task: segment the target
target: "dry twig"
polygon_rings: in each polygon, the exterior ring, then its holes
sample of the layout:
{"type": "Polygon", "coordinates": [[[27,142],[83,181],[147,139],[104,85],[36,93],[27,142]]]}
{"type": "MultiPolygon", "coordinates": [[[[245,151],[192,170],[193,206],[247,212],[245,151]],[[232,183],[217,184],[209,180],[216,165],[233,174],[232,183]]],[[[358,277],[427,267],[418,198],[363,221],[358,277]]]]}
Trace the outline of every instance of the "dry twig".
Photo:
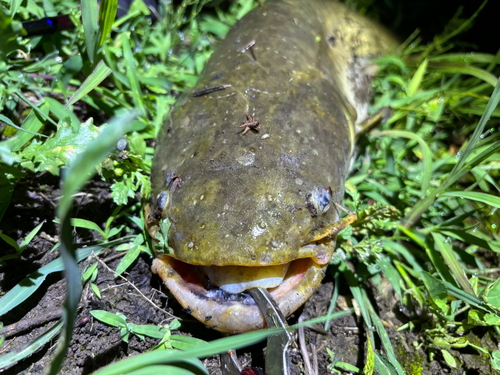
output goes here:
{"type": "Polygon", "coordinates": [[[97,260],[105,269],[119,277],[127,284],[136,290],[140,295],[141,296],[156,309],[170,316],[174,319],[181,319],[163,309],[159,307],[152,301],[148,298],[132,283],[124,277],[123,276],[118,274],[109,267],[92,252],[92,254],[93,258],[97,260]]]}

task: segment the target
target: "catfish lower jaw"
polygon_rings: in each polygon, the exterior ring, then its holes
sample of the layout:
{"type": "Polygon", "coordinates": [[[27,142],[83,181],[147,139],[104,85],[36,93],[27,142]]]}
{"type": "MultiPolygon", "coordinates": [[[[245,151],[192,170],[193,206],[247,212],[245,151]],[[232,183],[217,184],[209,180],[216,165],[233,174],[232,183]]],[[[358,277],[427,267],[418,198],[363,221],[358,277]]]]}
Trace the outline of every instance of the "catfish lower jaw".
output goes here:
{"type": "MultiPolygon", "coordinates": [[[[265,319],[251,296],[245,292],[233,294],[226,292],[222,289],[211,285],[211,284],[197,266],[193,266],[168,256],[162,256],[153,261],[152,270],[159,275],[180,304],[199,320],[210,327],[221,332],[235,334],[265,328],[266,326],[265,319]]],[[[306,301],[318,287],[324,275],[326,265],[317,264],[311,258],[294,260],[288,265],[286,274],[279,285],[269,290],[272,296],[285,316],[290,315],[306,301]]]]}

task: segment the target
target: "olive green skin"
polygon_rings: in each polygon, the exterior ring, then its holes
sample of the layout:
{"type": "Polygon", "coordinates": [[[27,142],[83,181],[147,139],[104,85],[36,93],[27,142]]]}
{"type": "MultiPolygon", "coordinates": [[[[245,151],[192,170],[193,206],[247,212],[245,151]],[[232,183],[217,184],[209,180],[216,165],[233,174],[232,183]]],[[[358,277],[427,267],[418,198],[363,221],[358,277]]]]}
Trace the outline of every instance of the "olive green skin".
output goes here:
{"type": "MultiPolygon", "coordinates": [[[[220,85],[232,86],[203,96],[193,97],[190,91],[177,103],[171,124],[166,123],[159,134],[152,171],[152,188],[151,211],[155,212],[158,193],[169,190],[165,184],[167,171],[173,171],[182,178],[182,185],[170,194],[171,202],[163,208],[162,218],[169,217],[172,223],[169,233],[169,255],[184,262],[196,265],[227,265],[260,266],[288,263],[299,258],[324,256],[311,247],[302,248],[314,232],[339,220],[339,210],[332,204],[329,210],[314,217],[306,207],[309,195],[317,189],[332,187],[332,202],[342,203],[346,176],[360,114],[368,104],[370,73],[362,73],[370,65],[360,58],[380,55],[394,41],[386,31],[336,2],[287,0],[271,2],[252,11],[236,24],[211,57],[193,91],[220,85]],[[246,120],[246,112],[261,124],[261,129],[248,131],[244,136],[240,127],[246,120]],[[254,39],[254,60],[250,51],[241,52],[254,39]]],[[[156,228],[149,228],[154,235],[156,228]]]]}

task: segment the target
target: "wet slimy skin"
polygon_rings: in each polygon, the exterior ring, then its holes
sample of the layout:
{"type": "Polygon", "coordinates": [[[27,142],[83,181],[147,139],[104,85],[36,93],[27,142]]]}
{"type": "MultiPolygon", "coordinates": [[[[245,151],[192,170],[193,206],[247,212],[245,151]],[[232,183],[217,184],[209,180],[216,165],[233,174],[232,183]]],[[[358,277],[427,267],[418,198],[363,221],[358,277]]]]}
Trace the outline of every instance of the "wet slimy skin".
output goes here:
{"type": "Polygon", "coordinates": [[[285,315],[289,315],[310,297],[319,284],[335,247],[334,235],[318,240],[315,235],[339,220],[340,212],[336,205],[342,203],[346,175],[357,127],[367,116],[370,82],[376,70],[370,59],[383,53],[396,42],[384,29],[336,2],[286,0],[271,2],[255,9],[238,22],[211,57],[196,86],[176,104],[172,123],[164,126],[159,136],[152,171],[153,196],[148,208],[149,216],[148,230],[154,238],[160,231],[160,221],[168,218],[172,224],[168,233],[169,252],[160,251],[152,266],[180,303],[198,319],[219,331],[236,333],[265,327],[265,321],[254,302],[244,290],[257,285],[268,288],[285,315]],[[270,265],[273,269],[255,270],[270,265]]]}

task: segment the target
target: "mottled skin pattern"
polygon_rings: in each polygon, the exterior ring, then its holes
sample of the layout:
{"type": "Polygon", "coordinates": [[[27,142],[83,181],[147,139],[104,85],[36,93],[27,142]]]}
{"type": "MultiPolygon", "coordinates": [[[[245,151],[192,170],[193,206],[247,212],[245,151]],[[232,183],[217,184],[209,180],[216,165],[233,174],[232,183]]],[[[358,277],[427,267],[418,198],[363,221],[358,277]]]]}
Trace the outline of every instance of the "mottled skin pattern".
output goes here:
{"type": "MultiPolygon", "coordinates": [[[[312,233],[337,221],[341,213],[333,204],[326,213],[312,217],[306,206],[308,198],[317,189],[332,187],[332,201],[342,204],[345,180],[357,125],[366,115],[371,77],[374,71],[368,59],[385,51],[393,40],[383,29],[335,2],[287,0],[272,2],[255,9],[237,23],[209,60],[194,90],[221,85],[232,87],[194,98],[189,92],[176,106],[170,131],[167,123],[159,135],[152,172],[153,197],[150,211],[155,212],[157,195],[164,191],[166,174],[171,171],[182,178],[182,187],[177,187],[163,211],[162,218],[169,217],[172,223],[169,233],[170,256],[189,264],[222,266],[226,265],[261,266],[287,263],[299,258],[330,257],[334,247],[332,243],[325,247],[303,247],[312,233]],[[247,121],[246,112],[260,123],[260,130],[253,129],[244,134],[240,126],[247,121]],[[250,51],[240,52],[254,39],[254,60],[250,51]]],[[[154,224],[149,229],[153,236],[157,228],[154,224]]]]}

